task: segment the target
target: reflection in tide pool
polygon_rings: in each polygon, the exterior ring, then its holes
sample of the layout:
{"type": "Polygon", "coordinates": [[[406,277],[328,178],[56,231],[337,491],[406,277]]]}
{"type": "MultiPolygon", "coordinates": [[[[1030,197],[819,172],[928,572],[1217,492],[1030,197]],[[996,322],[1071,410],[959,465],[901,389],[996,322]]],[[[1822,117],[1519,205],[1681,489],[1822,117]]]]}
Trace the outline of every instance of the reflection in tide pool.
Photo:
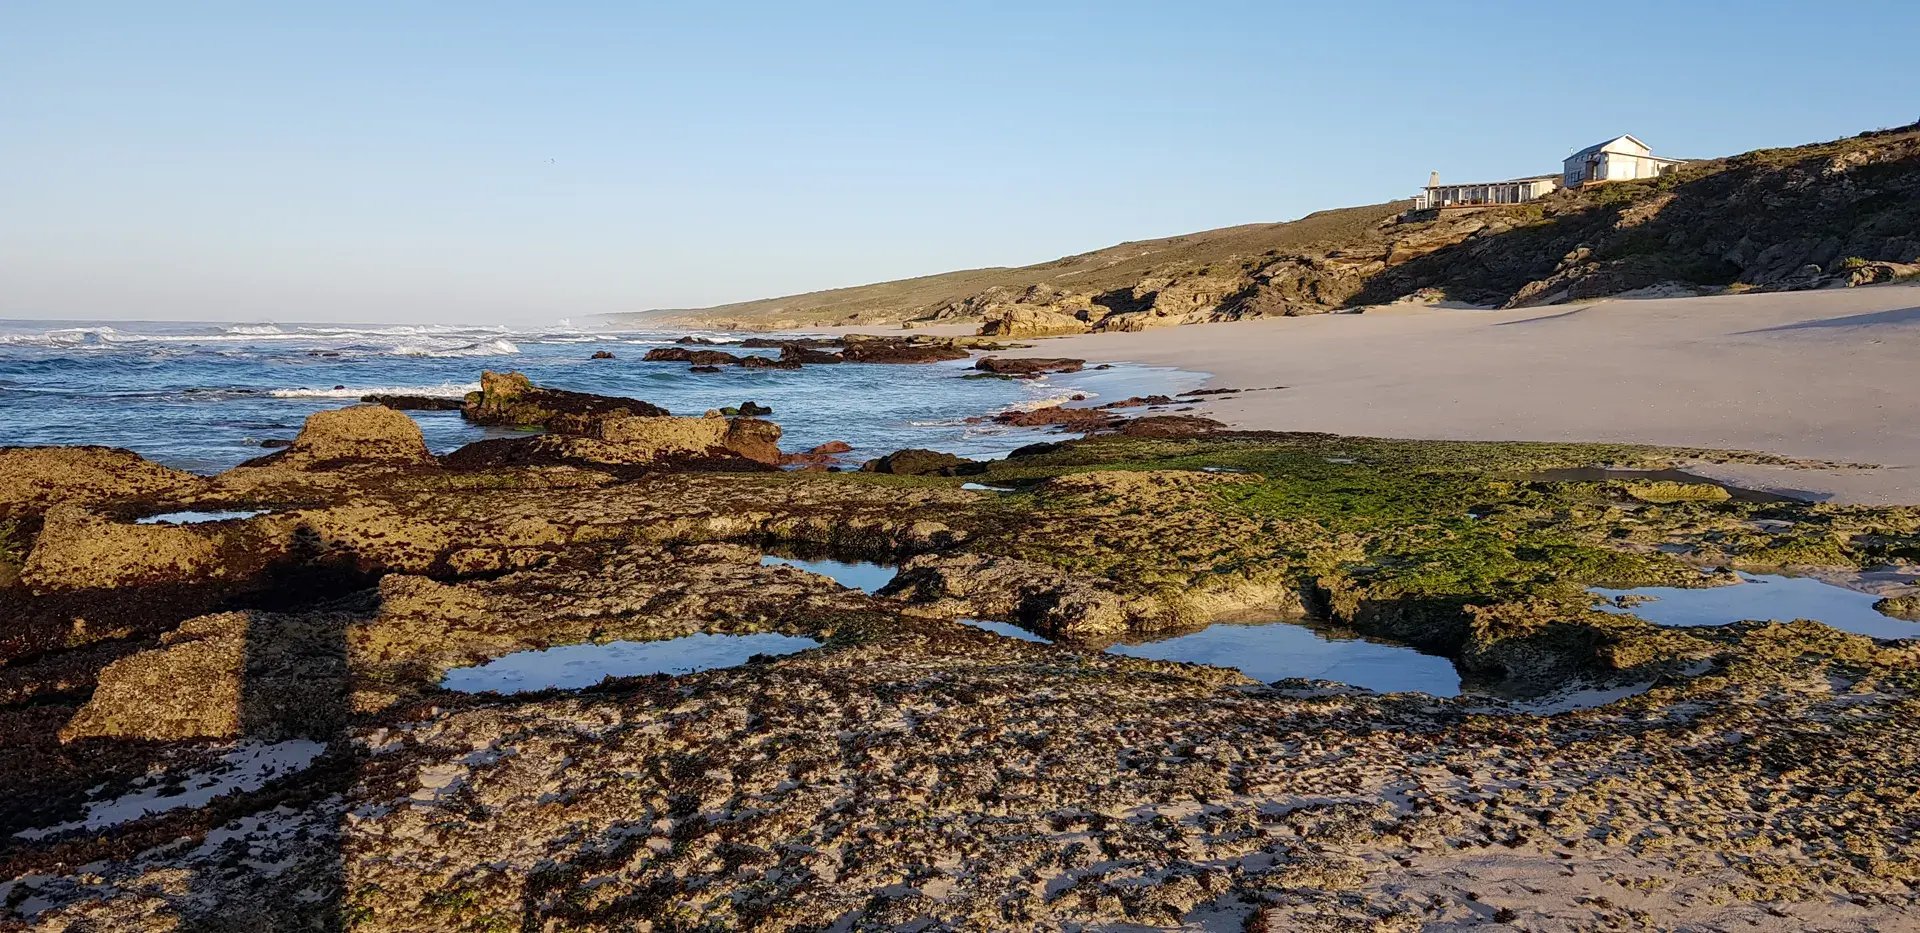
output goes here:
{"type": "Polygon", "coordinates": [[[1297,624],[1275,622],[1258,624],[1221,623],[1193,633],[1150,643],[1112,646],[1108,651],[1132,657],[1206,664],[1237,669],[1253,679],[1269,683],[1291,677],[1335,681],[1381,692],[1416,691],[1447,698],[1461,693],[1461,677],[1447,658],[1425,654],[1408,647],[1352,638],[1336,638],[1297,624]]]}
{"type": "Polygon", "coordinates": [[[186,510],[148,516],[136,519],[135,524],[194,524],[245,519],[267,514],[266,510],[224,511],[200,511],[186,510]]]}
{"type": "Polygon", "coordinates": [[[1006,637],[1043,644],[1052,644],[1050,639],[1007,622],[964,618],[957,620],[961,623],[1006,637]]]}
{"type": "Polygon", "coordinates": [[[844,586],[871,594],[883,587],[897,574],[894,568],[872,562],[846,562],[826,559],[814,560],[795,559],[769,555],[763,557],[760,562],[762,566],[790,566],[832,578],[844,586]]]}
{"type": "Polygon", "coordinates": [[[476,666],[448,671],[440,686],[458,692],[514,693],[554,688],[573,689],[594,685],[606,678],[658,674],[676,675],[740,665],[757,655],[791,654],[818,646],[814,639],[768,633],[723,635],[701,633],[662,641],[642,642],[618,641],[599,644],[581,644],[510,654],[476,666]]]}
{"type": "Polygon", "coordinates": [[[1600,608],[1618,614],[1630,614],[1656,624],[1670,626],[1716,626],[1744,620],[1776,620],[1813,619],[1843,631],[1879,638],[1894,639],[1920,637],[1920,623],[1906,622],[1883,615],[1872,607],[1878,597],[1808,578],[1739,573],[1740,583],[1701,588],[1650,587],[1622,590],[1594,588],[1589,591],[1610,600],[1623,596],[1650,600],[1626,606],[1609,603],[1600,608]]]}

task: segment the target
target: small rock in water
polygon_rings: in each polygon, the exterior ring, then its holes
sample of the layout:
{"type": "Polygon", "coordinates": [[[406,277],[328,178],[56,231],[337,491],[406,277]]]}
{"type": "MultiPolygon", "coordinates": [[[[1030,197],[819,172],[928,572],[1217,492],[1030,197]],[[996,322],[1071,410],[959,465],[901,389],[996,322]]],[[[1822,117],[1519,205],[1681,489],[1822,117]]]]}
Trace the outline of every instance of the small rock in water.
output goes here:
{"type": "Polygon", "coordinates": [[[591,360],[611,360],[616,358],[612,352],[603,350],[593,352],[589,358],[591,360]]]}

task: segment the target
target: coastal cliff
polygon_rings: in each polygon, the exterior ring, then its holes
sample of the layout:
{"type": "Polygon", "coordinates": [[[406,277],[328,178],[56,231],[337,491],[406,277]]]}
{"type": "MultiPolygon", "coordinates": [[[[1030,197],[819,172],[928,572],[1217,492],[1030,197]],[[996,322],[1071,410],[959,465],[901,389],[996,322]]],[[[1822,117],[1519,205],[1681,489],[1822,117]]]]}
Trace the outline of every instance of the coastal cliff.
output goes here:
{"type": "Polygon", "coordinates": [[[1693,162],[1658,178],[1562,190],[1533,202],[1485,209],[1414,212],[1406,201],[1323,211],[1286,223],[1246,225],[1121,245],[1026,267],[979,269],[708,308],[610,316],[618,324],[751,330],[837,325],[980,323],[986,336],[1039,336],[1309,314],[1398,302],[1457,302],[1486,306],[1527,306],[1645,292],[1682,294],[1874,284],[1920,273],[1920,124],[1829,142],[1693,162]]]}

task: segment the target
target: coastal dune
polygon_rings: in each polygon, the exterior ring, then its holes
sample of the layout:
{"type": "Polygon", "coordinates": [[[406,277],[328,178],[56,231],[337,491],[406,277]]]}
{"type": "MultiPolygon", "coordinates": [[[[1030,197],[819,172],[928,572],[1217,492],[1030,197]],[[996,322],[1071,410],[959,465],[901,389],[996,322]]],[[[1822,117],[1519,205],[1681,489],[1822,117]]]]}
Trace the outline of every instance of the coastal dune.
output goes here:
{"type": "Polygon", "coordinates": [[[1271,390],[1217,396],[1202,403],[1203,412],[1239,427],[1425,439],[1610,441],[1752,450],[1802,460],[1874,465],[1875,469],[1714,464],[1698,467],[1719,479],[1819,499],[1880,504],[1920,502],[1920,285],[1892,285],[1855,289],[1596,302],[1496,311],[1381,307],[1362,314],[1321,315],[1048,339],[1040,344],[1046,354],[1168,365],[1212,374],[1211,386],[1271,390]]]}

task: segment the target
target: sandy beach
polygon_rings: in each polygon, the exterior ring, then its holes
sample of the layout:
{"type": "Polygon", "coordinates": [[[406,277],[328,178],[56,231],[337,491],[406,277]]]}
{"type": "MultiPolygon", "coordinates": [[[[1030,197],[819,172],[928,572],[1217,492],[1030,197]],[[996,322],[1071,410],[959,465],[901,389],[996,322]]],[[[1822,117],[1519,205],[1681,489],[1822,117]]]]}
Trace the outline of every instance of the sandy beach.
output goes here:
{"type": "Polygon", "coordinates": [[[1389,308],[1355,313],[1044,339],[1030,352],[1181,367],[1208,372],[1216,388],[1287,388],[1227,396],[1205,403],[1204,412],[1240,427],[1426,439],[1614,441],[1751,450],[1808,460],[1875,465],[1876,469],[1813,469],[1712,465],[1699,470],[1732,482],[1825,500],[1883,504],[1920,502],[1920,286],[1896,285],[1857,289],[1669,299],[1620,300],[1502,311],[1389,308]]]}

